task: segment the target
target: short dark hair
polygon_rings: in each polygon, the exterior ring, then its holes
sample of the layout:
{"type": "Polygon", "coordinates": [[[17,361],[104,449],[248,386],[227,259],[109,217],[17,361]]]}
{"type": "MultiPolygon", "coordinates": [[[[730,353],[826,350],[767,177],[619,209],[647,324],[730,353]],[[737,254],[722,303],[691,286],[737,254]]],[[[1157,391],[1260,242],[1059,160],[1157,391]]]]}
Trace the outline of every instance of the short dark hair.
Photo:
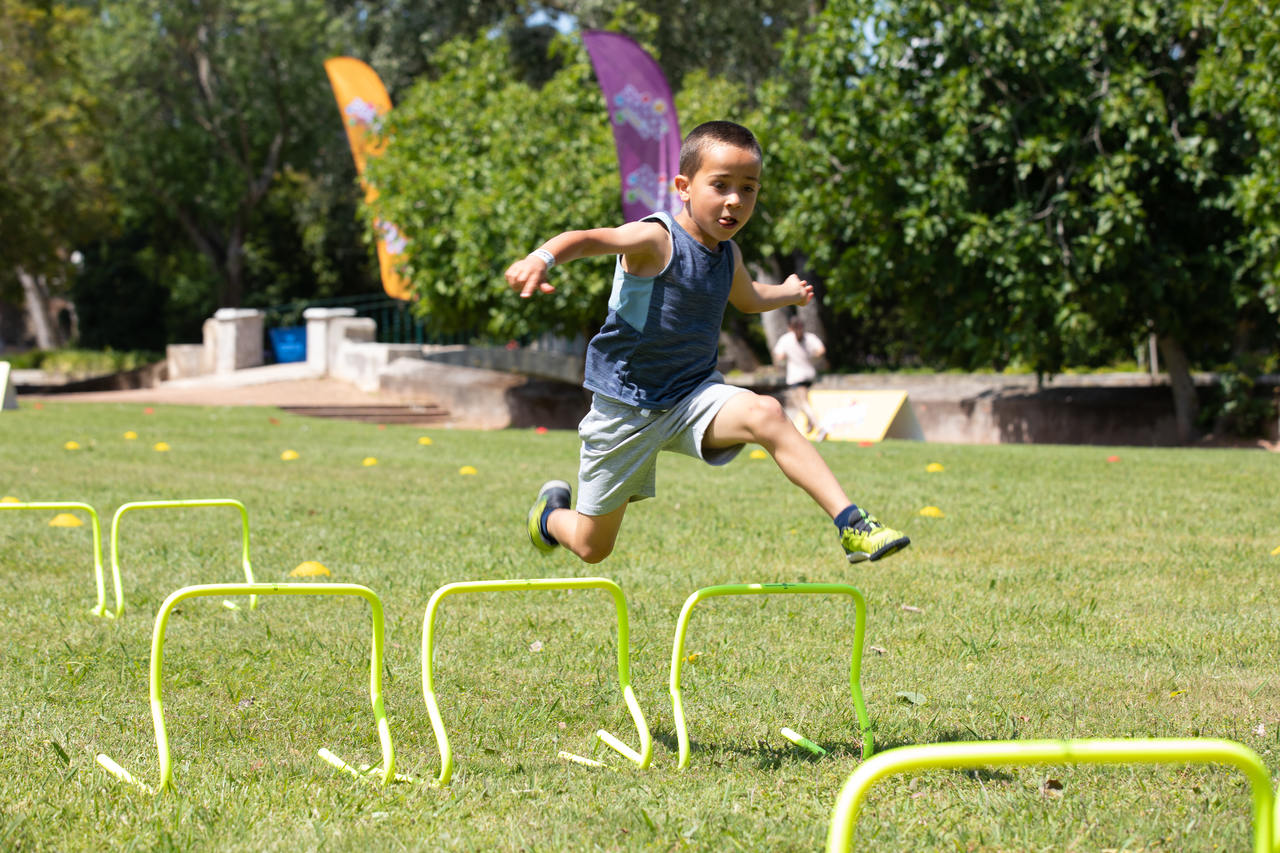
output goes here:
{"type": "Polygon", "coordinates": [[[705,152],[712,146],[718,144],[727,144],[752,152],[759,158],[763,159],[762,148],[753,133],[744,126],[728,121],[718,120],[703,123],[694,128],[685,138],[682,144],[679,159],[679,169],[681,174],[691,178],[698,170],[705,152]]]}

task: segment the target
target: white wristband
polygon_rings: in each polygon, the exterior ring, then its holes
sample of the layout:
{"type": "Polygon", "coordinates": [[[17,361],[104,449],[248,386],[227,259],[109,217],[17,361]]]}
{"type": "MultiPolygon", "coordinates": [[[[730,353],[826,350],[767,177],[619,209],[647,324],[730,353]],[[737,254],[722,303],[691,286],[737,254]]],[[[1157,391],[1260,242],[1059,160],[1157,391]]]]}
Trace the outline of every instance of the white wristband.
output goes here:
{"type": "Polygon", "coordinates": [[[536,257],[543,261],[548,269],[556,265],[556,257],[550,252],[544,249],[540,248],[530,253],[530,257],[536,257]]]}

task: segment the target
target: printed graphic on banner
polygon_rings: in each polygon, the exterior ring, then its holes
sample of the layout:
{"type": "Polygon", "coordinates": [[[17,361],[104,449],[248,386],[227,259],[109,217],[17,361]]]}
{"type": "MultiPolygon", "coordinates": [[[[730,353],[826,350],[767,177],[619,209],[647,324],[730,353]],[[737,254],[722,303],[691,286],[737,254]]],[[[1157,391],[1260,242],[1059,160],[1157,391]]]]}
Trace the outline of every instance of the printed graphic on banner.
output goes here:
{"type": "Polygon", "coordinates": [[[670,131],[668,116],[670,109],[665,101],[647,92],[641,92],[628,83],[613,99],[613,120],[615,125],[630,125],[644,140],[657,140],[670,131]]]}
{"type": "Polygon", "coordinates": [[[656,211],[678,212],[682,208],[674,187],[681,141],[679,125],[669,87],[661,70],[647,52],[627,36],[618,33],[590,30],[582,34],[609,111],[619,165],[624,220],[634,221],[656,211]]]}
{"type": "MultiPolygon", "coordinates": [[[[341,113],[358,175],[364,188],[366,203],[371,203],[378,198],[377,189],[362,181],[367,158],[381,154],[381,147],[375,144],[381,117],[391,109],[390,99],[378,75],[366,64],[349,56],[326,60],[324,64],[341,113]]],[[[374,226],[378,233],[377,250],[384,291],[392,297],[407,300],[409,295],[408,285],[396,271],[407,247],[407,240],[393,223],[377,220],[374,226]]]]}
{"type": "Polygon", "coordinates": [[[651,212],[665,209],[672,213],[678,212],[679,204],[673,210],[665,205],[669,199],[675,198],[673,178],[664,173],[655,172],[652,166],[644,164],[626,176],[625,183],[624,202],[642,205],[651,212]]]}

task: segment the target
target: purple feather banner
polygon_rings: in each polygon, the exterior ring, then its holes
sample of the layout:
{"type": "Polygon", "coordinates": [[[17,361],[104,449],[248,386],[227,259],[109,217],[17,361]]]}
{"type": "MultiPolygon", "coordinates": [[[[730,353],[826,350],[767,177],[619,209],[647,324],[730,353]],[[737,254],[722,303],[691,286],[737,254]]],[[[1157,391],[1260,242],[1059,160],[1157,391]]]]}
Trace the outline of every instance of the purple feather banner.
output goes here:
{"type": "Polygon", "coordinates": [[[589,30],[582,34],[610,114],[620,171],[623,216],[626,221],[634,221],[656,211],[679,212],[681,205],[674,188],[674,178],[677,174],[681,136],[673,99],[664,75],[652,57],[632,39],[619,33],[589,30]]]}

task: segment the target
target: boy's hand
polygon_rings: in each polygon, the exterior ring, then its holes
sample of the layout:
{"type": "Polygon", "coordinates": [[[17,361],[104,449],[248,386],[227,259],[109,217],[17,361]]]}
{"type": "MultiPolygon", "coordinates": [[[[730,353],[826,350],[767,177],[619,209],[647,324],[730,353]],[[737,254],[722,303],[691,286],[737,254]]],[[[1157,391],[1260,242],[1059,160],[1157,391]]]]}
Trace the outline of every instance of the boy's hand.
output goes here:
{"type": "Polygon", "coordinates": [[[522,298],[529,298],[537,291],[544,293],[551,293],[555,291],[555,287],[548,282],[546,275],[548,268],[545,262],[536,256],[530,255],[512,264],[505,273],[505,277],[510,287],[518,292],[522,298]]]}
{"type": "Polygon", "coordinates": [[[789,304],[800,306],[809,304],[812,300],[814,295],[813,288],[807,281],[799,278],[794,274],[790,274],[780,287],[787,288],[793,297],[789,304]]]}

